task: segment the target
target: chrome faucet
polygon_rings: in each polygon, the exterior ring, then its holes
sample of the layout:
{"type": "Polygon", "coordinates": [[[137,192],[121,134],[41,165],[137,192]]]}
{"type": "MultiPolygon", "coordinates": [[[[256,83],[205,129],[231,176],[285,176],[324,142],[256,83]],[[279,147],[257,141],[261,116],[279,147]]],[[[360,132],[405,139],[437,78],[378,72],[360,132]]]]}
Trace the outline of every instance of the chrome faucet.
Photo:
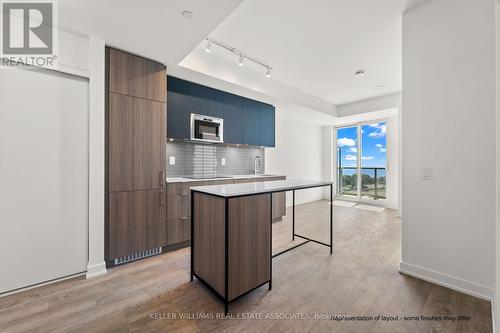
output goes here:
{"type": "Polygon", "coordinates": [[[255,156],[254,159],[254,174],[257,175],[258,173],[258,167],[262,165],[261,159],[260,156],[255,156]]]}

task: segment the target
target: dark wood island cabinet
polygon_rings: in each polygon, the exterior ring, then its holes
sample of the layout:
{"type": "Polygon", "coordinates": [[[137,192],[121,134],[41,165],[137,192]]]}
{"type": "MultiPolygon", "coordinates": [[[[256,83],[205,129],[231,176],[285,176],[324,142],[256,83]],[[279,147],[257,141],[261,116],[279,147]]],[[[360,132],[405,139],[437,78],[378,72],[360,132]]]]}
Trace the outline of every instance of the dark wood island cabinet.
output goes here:
{"type": "MultiPolygon", "coordinates": [[[[167,245],[176,248],[190,245],[191,235],[191,193],[190,188],[196,186],[219,185],[239,183],[261,182],[266,181],[281,180],[285,180],[286,176],[276,176],[258,177],[243,178],[241,177],[217,180],[190,181],[180,182],[167,182],[167,245]]],[[[273,193],[273,201],[274,203],[272,215],[274,222],[281,220],[286,213],[286,193],[273,193]]]]}
{"type": "Polygon", "coordinates": [[[191,229],[192,233],[191,252],[191,282],[195,276],[225,304],[225,313],[228,313],[229,303],[259,287],[268,284],[272,289],[272,258],[311,242],[328,247],[332,255],[333,235],[333,183],[322,181],[283,180],[279,181],[266,181],[258,183],[191,187],[191,229]],[[327,207],[330,213],[330,242],[326,243],[295,232],[295,191],[318,187],[330,187],[330,202],[327,207]],[[274,194],[283,194],[287,191],[293,191],[291,240],[297,237],[305,241],[275,254],[272,253],[272,229],[274,194]]]}

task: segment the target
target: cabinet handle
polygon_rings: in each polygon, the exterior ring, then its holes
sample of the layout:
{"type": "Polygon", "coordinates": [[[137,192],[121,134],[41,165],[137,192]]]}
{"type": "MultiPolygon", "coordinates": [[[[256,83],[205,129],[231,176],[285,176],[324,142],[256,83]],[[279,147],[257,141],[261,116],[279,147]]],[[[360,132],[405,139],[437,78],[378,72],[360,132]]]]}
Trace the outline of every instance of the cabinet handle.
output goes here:
{"type": "Polygon", "coordinates": [[[159,174],[159,182],[160,186],[164,186],[165,179],[165,175],[164,171],[160,171],[159,174]]]}
{"type": "Polygon", "coordinates": [[[165,191],[161,191],[160,194],[160,207],[164,207],[165,203],[165,191]]]}

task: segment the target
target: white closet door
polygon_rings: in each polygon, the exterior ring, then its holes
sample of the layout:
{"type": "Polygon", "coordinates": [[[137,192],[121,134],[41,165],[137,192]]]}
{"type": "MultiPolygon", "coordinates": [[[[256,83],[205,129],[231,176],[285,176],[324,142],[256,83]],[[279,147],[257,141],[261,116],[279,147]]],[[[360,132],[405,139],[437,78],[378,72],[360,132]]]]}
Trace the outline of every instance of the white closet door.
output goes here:
{"type": "Polygon", "coordinates": [[[88,257],[88,174],[89,104],[89,80],[48,70],[7,69],[0,67],[0,265],[0,293],[67,276],[85,271],[88,257]]]}

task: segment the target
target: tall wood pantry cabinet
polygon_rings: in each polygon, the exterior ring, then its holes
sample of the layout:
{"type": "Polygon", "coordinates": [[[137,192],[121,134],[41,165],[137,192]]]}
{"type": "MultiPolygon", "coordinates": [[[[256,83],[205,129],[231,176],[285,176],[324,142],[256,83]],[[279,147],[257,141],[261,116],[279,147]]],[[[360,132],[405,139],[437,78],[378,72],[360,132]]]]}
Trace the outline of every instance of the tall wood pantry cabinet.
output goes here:
{"type": "Polygon", "coordinates": [[[112,48],[106,48],[106,208],[105,246],[107,263],[112,263],[117,259],[140,254],[166,245],[166,185],[165,181],[166,119],[166,68],[163,64],[112,48]]]}

